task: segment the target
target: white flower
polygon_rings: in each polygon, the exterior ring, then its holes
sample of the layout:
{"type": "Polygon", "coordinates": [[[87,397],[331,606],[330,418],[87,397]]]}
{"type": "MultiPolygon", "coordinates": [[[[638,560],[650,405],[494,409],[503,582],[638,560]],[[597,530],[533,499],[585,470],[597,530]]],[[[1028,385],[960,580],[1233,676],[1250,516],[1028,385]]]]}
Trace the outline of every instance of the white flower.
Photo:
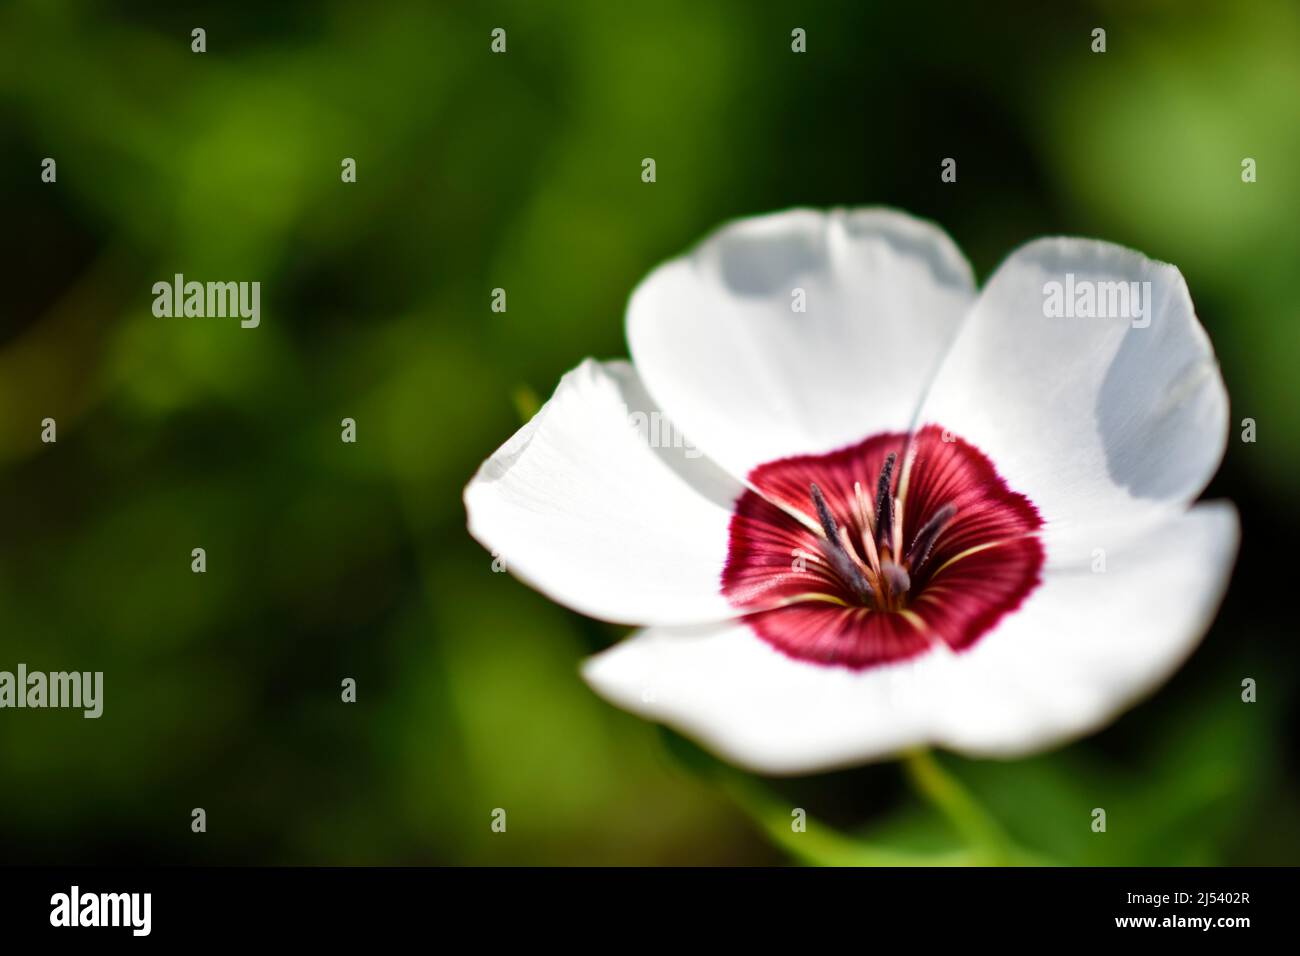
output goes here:
{"type": "Polygon", "coordinates": [[[645,628],[584,665],[585,679],[611,702],[688,734],[732,761],[765,773],[800,773],[888,756],[911,746],[937,745],[974,755],[1014,757],[1096,730],[1168,677],[1198,643],[1223,596],[1238,543],[1237,517],[1230,503],[1191,505],[1218,467],[1227,441],[1227,397],[1211,347],[1178,269],[1108,243],[1064,238],[1036,240],[1010,255],[979,294],[961,252],[939,228],[891,210],[789,211],[730,224],[686,256],[655,269],[630,298],[626,329],[634,363],[587,361],[566,375],[543,409],[484,464],[465,491],[471,534],[533,587],[586,615],[645,628]]]}

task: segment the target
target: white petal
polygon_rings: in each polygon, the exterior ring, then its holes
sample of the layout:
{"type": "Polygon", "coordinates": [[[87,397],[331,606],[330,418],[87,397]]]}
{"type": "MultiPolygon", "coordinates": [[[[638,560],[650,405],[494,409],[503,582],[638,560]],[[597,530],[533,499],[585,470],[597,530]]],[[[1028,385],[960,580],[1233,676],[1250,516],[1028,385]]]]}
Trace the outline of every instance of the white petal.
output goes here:
{"type": "Polygon", "coordinates": [[[925,675],[917,665],[905,664],[859,672],[801,662],[788,657],[760,639],[742,621],[694,629],[646,629],[584,662],[583,676],[594,689],[613,704],[644,717],[670,725],[734,763],[763,774],[805,773],[890,755],[928,738],[929,719],[915,689],[925,675]]]}
{"type": "Polygon", "coordinates": [[[1210,342],[1196,317],[1184,280],[1177,269],[1108,243],[1070,239],[1034,241],[1013,254],[991,279],[944,360],[919,418],[949,430],[985,451],[1013,489],[1028,496],[1048,521],[1047,537],[1089,520],[1119,521],[1156,505],[1182,507],[1196,497],[1216,470],[1227,443],[1228,400],[1210,342]],[[1065,282],[1072,273],[1075,283],[1150,282],[1147,316],[1103,318],[1046,317],[1045,285],[1065,282]]]}
{"type": "Polygon", "coordinates": [[[733,474],[743,478],[754,465],[791,454],[828,451],[881,431],[909,427],[932,373],[974,297],[971,269],[956,246],[938,227],[892,210],[819,211],[798,210],[739,221],[720,229],[689,255],[660,266],[635,290],[628,307],[627,332],[632,356],[648,390],[693,440],[733,474]],[[803,289],[807,312],[793,312],[795,289],[803,289]]]}
{"type": "Polygon", "coordinates": [[[630,364],[587,361],[563,377],[552,399],[481,467],[464,492],[471,535],[504,560],[507,569],[555,600],[590,616],[623,623],[678,624],[725,619],[732,611],[720,592],[720,576],[725,561],[732,504],[743,488],[692,447],[674,443],[676,434],[651,402],[630,364]]]}
{"type": "Polygon", "coordinates": [[[1106,573],[1093,573],[1090,565],[1049,567],[1042,585],[970,650],[957,656],[943,649],[911,662],[859,672],[796,661],[769,647],[740,622],[695,630],[651,628],[586,661],[584,676],[599,693],[623,708],[676,727],[736,763],[765,774],[803,773],[890,756],[910,746],[936,744],[979,755],[1015,756],[1047,747],[1099,727],[1170,674],[1199,641],[1221,598],[1236,550],[1238,521],[1230,505],[1213,503],[1148,528],[1108,554],[1106,573]]]}

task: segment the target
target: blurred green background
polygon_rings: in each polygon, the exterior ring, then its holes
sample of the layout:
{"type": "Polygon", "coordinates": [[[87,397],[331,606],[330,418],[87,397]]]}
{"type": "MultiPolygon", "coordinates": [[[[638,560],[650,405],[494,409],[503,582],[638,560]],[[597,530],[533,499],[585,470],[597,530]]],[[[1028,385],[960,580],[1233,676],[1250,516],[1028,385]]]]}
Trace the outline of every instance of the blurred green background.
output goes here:
{"type": "Polygon", "coordinates": [[[939,757],[1020,842],[1063,863],[1295,863],[1300,856],[1293,553],[1300,527],[1300,305],[1295,290],[1300,199],[1300,14],[1293,3],[897,4],[846,2],[195,3],[0,1],[0,210],[0,669],[104,670],[105,715],[96,722],[69,711],[0,711],[0,858],[7,862],[530,863],[761,863],[815,859],[769,839],[803,806],[817,835],[831,827],[893,848],[946,851],[958,838],[891,764],[763,784],[763,795],[742,799],[668,734],[602,703],[577,678],[577,663],[620,633],[566,612],[502,573],[467,535],[460,491],[479,463],[517,427],[520,389],[543,397],[584,355],[622,356],[625,297],[647,270],[728,218],[799,205],[887,203],[939,221],[966,251],[982,280],[1015,245],[1049,232],[1104,237],[1180,265],[1219,354],[1233,402],[1233,441],[1210,495],[1234,498],[1244,518],[1243,552],[1226,605],[1203,647],[1166,688],[1101,734],[1040,758],[1003,765],[939,757]],[[262,281],[262,326],[153,317],[151,285],[174,275],[262,281]],[[940,184],[940,159],[958,158],[958,183],[940,184]],[[493,27],[509,31],[506,56],[488,51],[493,27]],[[190,573],[190,549],[207,548],[208,573],[190,573]],[[357,419],[357,444],[339,442],[342,417],[357,419]],[[58,160],[57,184],[39,182],[42,158],[58,160]],[[58,419],[58,444],[40,443],[44,417],[58,419]],[[357,159],[358,182],[340,183],[341,158],[357,159]],[[358,703],[340,703],[342,678],[357,679],[358,703]],[[191,808],[206,808],[208,833],[190,832],[191,808]],[[494,807],[508,809],[508,834],[489,830],[494,807]],[[1242,158],[1258,160],[1258,183],[1240,182],[1242,158]],[[1258,703],[1240,702],[1242,678],[1258,680],[1258,703]],[[192,28],[206,28],[208,53],[190,53],[192,28]],[[1108,30],[1106,54],[1089,52],[1093,27],[1108,30]],[[1108,811],[1106,835],[1090,832],[1092,807],[1108,811]],[[508,290],[508,312],[489,311],[492,288],[508,290]],[[1245,416],[1258,421],[1257,443],[1238,441],[1245,416]],[[807,30],[807,54],[790,52],[792,28],[807,30]],[[658,182],[640,182],[645,156],[656,158],[658,182]]]}

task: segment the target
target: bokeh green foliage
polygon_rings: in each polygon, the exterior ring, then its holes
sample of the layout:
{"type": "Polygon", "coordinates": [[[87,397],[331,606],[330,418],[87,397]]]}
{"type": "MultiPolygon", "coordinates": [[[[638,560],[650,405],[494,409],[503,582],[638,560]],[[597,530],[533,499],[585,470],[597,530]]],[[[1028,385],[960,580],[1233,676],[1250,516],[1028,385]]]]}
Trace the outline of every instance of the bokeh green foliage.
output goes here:
{"type": "Polygon", "coordinates": [[[940,221],[966,249],[982,278],[1020,241],[1056,231],[1103,236],[1181,265],[1220,355],[1237,413],[1258,419],[1260,442],[1233,445],[1214,492],[1237,500],[1246,526],[1242,564],[1222,616],[1203,648],[1169,687],[1094,739],[1011,765],[941,758],[1018,841],[1061,863],[1293,862],[1299,843],[1288,565],[1268,555],[1268,539],[1295,541],[1300,512],[1291,477],[1300,461],[1295,223],[1299,18],[1289,4],[1013,7],[1014,17],[971,5],[602,3],[131,3],[22,0],[0,5],[0,183],[5,304],[0,311],[0,666],[106,671],[106,714],[96,722],[65,712],[0,713],[0,851],[9,860],[415,863],[836,862],[768,838],[802,805],[817,822],[903,852],[952,852],[954,836],[887,765],[738,789],[682,757],[659,731],[598,701],[577,678],[577,662],[621,633],[569,614],[502,573],[465,533],[460,491],[478,463],[516,428],[519,389],[542,395],[584,355],[621,356],[625,296],[648,270],[727,218],[795,205],[889,203],[940,221]],[[263,326],[153,317],[150,286],[175,274],[263,282],[263,326]],[[958,184],[938,183],[943,156],[959,158],[958,184]],[[1260,182],[1239,182],[1241,157],[1258,158],[1260,182]],[[189,810],[205,807],[211,832],[190,834],[189,810]],[[43,157],[58,159],[58,185],[38,183],[43,157]],[[1089,30],[1108,28],[1109,52],[1089,53],[1089,30]],[[507,28],[509,53],[489,53],[489,30],[507,28]],[[492,808],[509,810],[508,836],[489,832],[492,808]],[[808,30],[808,55],[789,52],[791,27],[808,30]],[[58,419],[58,445],[38,441],[43,417],[58,419]],[[209,572],[190,573],[190,548],[207,548],[209,572]],[[1240,703],[1239,681],[1260,681],[1259,703],[1240,703]],[[358,444],[338,441],[343,416],[357,419],[358,444]],[[1087,828],[1095,806],[1109,810],[1105,837],[1087,828]],[[207,29],[209,53],[189,52],[192,27],[207,29]],[[358,160],[357,184],[339,182],[342,157],[358,160]],[[358,680],[358,703],[339,702],[344,676],[358,680]],[[507,289],[508,312],[488,310],[492,288],[507,289]],[[644,156],[656,158],[658,183],[640,182],[644,156]]]}

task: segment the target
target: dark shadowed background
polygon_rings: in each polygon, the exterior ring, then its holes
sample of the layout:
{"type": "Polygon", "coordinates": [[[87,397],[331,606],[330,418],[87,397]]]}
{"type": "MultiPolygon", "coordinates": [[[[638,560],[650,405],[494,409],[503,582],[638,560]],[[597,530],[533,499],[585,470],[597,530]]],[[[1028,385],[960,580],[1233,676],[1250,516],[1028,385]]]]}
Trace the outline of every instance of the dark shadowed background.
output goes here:
{"type": "Polygon", "coordinates": [[[1165,688],[1097,736],[1039,758],[1004,765],[939,756],[1021,843],[1066,863],[1295,863],[1300,842],[1296,717],[1296,542],[1300,533],[1300,306],[1295,287],[1300,199],[1300,11],[1291,3],[1014,4],[710,3],[97,2],[4,0],[0,27],[0,669],[104,670],[105,713],[97,722],[70,711],[0,710],[0,860],[15,862],[522,863],[748,863],[791,859],[768,835],[789,829],[789,807],[886,847],[943,851],[956,839],[892,763],[798,780],[729,786],[671,735],[602,703],[578,679],[577,662],[621,633],[562,610],[503,573],[467,535],[460,491],[476,467],[583,356],[622,356],[625,297],[648,270],[728,218],[800,205],[887,203],[938,221],[965,250],[982,281],[1014,246],[1045,233],[1083,234],[1120,242],[1180,266],[1219,355],[1233,404],[1232,442],[1209,496],[1233,498],[1243,515],[1243,552],[1223,611],[1200,651],[1165,688]],[[153,317],[151,286],[174,275],[262,282],[262,323],[153,317]],[[940,183],[942,158],[958,159],[958,183],[940,183]],[[1108,833],[1090,832],[1091,808],[1107,808],[1108,833]],[[207,574],[190,573],[191,548],[207,549],[207,574]],[[357,444],[339,441],[341,418],[357,419],[357,444]],[[508,53],[489,52],[492,28],[507,29],[508,53]],[[490,832],[494,807],[508,809],[508,834],[490,832]],[[207,29],[207,54],[190,52],[192,28],[207,29]],[[357,159],[358,182],[340,182],[342,158],[357,159]],[[508,312],[489,310],[492,288],[508,290],[508,312]],[[41,443],[43,418],[57,419],[58,444],[41,443]],[[792,28],[807,30],[807,54],[790,52],[792,28]],[[1107,29],[1107,53],[1090,52],[1092,28],[1107,29]],[[208,833],[191,833],[192,808],[207,810],[208,833]],[[641,158],[655,158],[658,182],[641,183],[641,158]],[[1241,182],[1242,158],[1258,161],[1258,183],[1241,182]],[[357,703],[340,702],[342,678],[357,680],[357,703]],[[57,183],[39,181],[44,157],[57,159],[57,183]],[[1240,442],[1242,418],[1256,419],[1258,442],[1240,442]],[[1245,677],[1258,680],[1258,703],[1240,701],[1245,677]]]}

